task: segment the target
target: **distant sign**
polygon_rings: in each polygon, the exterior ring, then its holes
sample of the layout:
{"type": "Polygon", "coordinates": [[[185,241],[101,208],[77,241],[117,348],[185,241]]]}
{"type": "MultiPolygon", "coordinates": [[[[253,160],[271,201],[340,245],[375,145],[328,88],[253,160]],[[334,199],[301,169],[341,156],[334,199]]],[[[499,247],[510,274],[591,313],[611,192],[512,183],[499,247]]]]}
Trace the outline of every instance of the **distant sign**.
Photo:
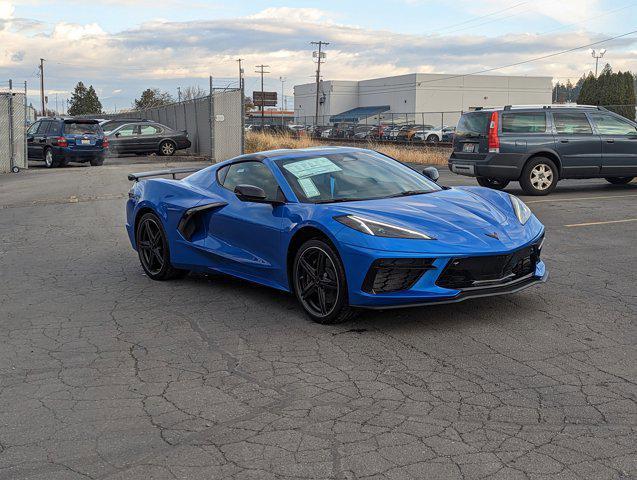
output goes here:
{"type": "Polygon", "coordinates": [[[253,104],[258,107],[262,107],[275,106],[277,105],[277,92],[268,92],[254,91],[252,96],[253,100],[253,104]]]}

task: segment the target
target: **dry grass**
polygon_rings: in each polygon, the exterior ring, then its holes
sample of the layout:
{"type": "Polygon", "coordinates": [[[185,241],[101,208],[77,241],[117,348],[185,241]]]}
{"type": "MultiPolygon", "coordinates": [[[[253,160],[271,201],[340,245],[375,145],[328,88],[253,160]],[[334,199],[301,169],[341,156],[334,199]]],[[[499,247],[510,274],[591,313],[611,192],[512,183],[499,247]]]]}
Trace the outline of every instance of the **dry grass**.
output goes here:
{"type": "MultiPolygon", "coordinates": [[[[411,163],[433,165],[446,165],[450,154],[450,149],[446,147],[440,147],[396,145],[391,145],[368,142],[369,143],[345,144],[352,146],[359,146],[378,151],[406,163],[411,163]]],[[[246,132],[246,153],[251,153],[268,150],[281,149],[295,149],[329,145],[330,143],[313,139],[307,137],[295,138],[291,136],[253,132],[246,132]]],[[[338,145],[339,141],[335,141],[330,144],[338,145]]]]}

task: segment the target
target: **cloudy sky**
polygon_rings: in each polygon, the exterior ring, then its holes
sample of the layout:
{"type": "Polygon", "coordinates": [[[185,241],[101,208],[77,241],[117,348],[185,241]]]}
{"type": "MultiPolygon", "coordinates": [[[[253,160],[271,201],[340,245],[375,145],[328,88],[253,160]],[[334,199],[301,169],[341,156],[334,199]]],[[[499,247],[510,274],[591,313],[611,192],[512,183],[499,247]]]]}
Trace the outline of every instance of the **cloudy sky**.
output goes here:
{"type": "MultiPolygon", "coordinates": [[[[257,88],[256,64],[270,65],[265,88],[281,90],[280,76],[286,77],[285,92],[291,96],[293,84],[308,83],[314,73],[311,40],[330,41],[324,72],[325,79],[360,79],[414,72],[469,73],[519,62],[598,41],[637,30],[637,0],[492,0],[447,2],[424,0],[325,0],[321,2],[244,0],[101,0],[95,3],[84,0],[0,0],[0,88],[8,77],[17,82],[28,81],[30,98],[37,104],[39,58],[45,58],[45,78],[50,107],[55,107],[56,93],[60,106],[78,80],[94,85],[106,110],[128,108],[142,89],[155,86],[176,95],[176,88],[198,85],[207,89],[209,75],[213,75],[215,86],[237,85],[237,58],[244,58],[247,92],[257,88]]],[[[555,57],[498,70],[500,74],[550,75],[556,80],[575,79],[595,66],[586,48],[555,57]]],[[[599,46],[609,49],[605,59],[616,69],[637,71],[637,33],[599,46]]]]}

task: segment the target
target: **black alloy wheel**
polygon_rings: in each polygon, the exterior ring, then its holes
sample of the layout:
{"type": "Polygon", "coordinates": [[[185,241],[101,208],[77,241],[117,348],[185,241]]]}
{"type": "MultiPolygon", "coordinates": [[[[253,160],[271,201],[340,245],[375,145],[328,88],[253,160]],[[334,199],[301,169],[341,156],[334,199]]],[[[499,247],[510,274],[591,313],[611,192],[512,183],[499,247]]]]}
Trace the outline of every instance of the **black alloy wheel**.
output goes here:
{"type": "Polygon", "coordinates": [[[497,190],[503,190],[510,182],[507,180],[495,178],[483,177],[477,177],[477,181],[480,186],[489,188],[497,190]]]}
{"type": "Polygon", "coordinates": [[[301,305],[307,314],[316,322],[326,324],[341,323],[353,317],[354,311],[347,304],[347,288],[345,274],[339,257],[327,243],[320,240],[311,240],[302,245],[296,255],[293,268],[293,275],[294,291],[301,305]]]}
{"type": "Polygon", "coordinates": [[[182,276],[186,274],[186,271],[174,268],[170,262],[170,256],[168,244],[165,233],[160,220],[154,213],[147,213],[142,216],[137,225],[136,238],[137,249],[141,265],[148,277],[154,280],[165,280],[182,276]]]}

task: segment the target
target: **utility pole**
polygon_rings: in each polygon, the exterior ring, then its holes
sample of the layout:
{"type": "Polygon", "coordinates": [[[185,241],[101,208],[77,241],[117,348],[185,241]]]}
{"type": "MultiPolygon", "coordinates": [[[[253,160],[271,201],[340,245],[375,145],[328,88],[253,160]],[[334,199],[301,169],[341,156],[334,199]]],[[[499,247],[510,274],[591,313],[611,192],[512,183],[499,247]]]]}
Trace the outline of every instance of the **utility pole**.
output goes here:
{"type": "Polygon", "coordinates": [[[177,87],[178,99],[178,103],[181,103],[181,90],[179,86],[177,87]]]}
{"type": "Polygon", "coordinates": [[[595,76],[597,79],[598,73],[598,67],[599,59],[603,57],[607,50],[606,49],[602,49],[598,51],[594,49],[590,49],[591,56],[596,59],[595,68],[595,76]]]}
{"type": "Polygon", "coordinates": [[[315,126],[318,126],[319,95],[320,73],[321,63],[322,59],[326,56],[324,52],[322,52],[322,47],[329,45],[329,42],[317,41],[319,42],[312,41],[311,44],[314,45],[318,45],[318,51],[313,51],[313,57],[317,59],[316,82],[316,88],[315,111],[315,126]]]}
{"type": "Polygon", "coordinates": [[[271,67],[268,65],[259,65],[255,68],[260,69],[255,71],[255,73],[260,73],[261,79],[261,107],[260,105],[261,111],[261,124],[263,127],[264,123],[264,102],[265,104],[264,97],[264,74],[268,74],[271,72],[266,72],[265,69],[271,67]]]}
{"type": "Polygon", "coordinates": [[[58,95],[59,94],[55,93],[55,109],[56,115],[59,115],[58,108],[58,95]]]}
{"type": "Polygon", "coordinates": [[[46,116],[45,94],[44,91],[44,63],[45,59],[41,58],[40,60],[40,64],[39,68],[40,72],[40,94],[41,98],[42,116],[46,116]]]}

